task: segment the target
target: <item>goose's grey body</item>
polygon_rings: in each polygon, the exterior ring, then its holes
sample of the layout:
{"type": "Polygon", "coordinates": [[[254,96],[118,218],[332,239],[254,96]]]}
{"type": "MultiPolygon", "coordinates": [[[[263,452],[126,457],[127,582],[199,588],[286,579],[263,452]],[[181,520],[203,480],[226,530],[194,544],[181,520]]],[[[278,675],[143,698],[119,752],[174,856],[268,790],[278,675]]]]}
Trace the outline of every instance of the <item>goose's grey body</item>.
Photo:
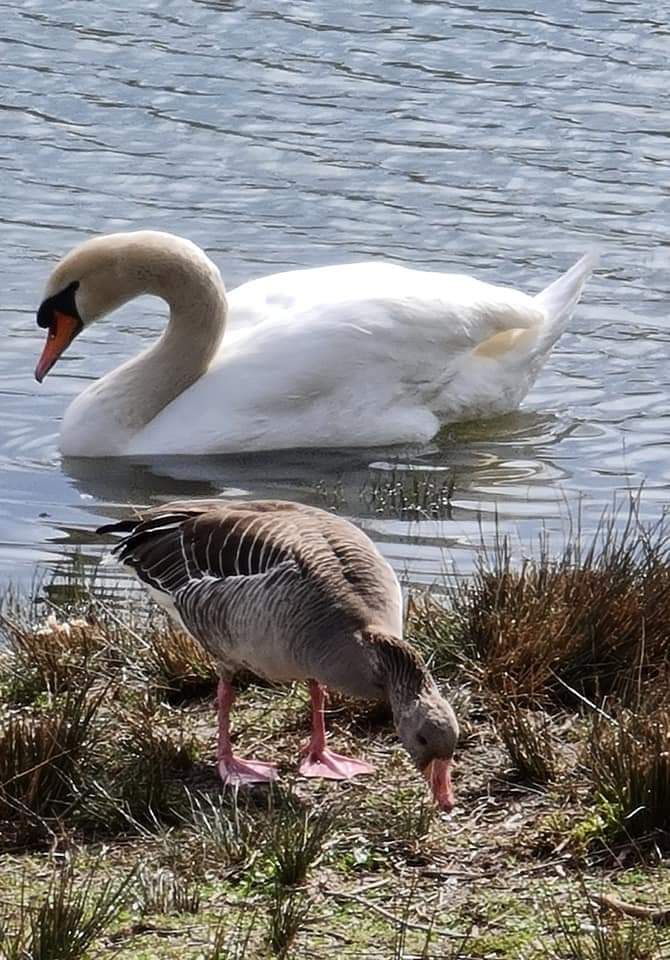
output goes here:
{"type": "Polygon", "coordinates": [[[155,508],[134,519],[105,526],[99,530],[127,533],[113,551],[121,562],[132,569],[159,602],[217,660],[221,681],[219,687],[219,769],[226,784],[272,779],[265,763],[237,760],[232,752],[228,719],[233,696],[231,679],[242,667],[274,681],[309,680],[313,712],[312,743],[300,770],[307,776],[345,777],[372,772],[368,765],[325,750],[322,684],[358,697],[385,699],[391,704],[399,736],[420,770],[430,777],[436,799],[447,810],[453,802],[448,771],[459,731],[452,710],[440,694],[419,653],[403,640],[402,596],[396,575],[369,538],[349,522],[317,508],[280,501],[237,501],[204,500],[175,502],[155,508]]]}
{"type": "Polygon", "coordinates": [[[317,679],[353,696],[372,698],[382,696],[376,648],[361,643],[362,631],[372,630],[398,637],[402,636],[402,597],[397,577],[369,539],[352,524],[317,508],[276,501],[224,502],[214,500],[175,503],[149,511],[118,548],[118,556],[151,590],[153,596],[215,657],[223,674],[232,675],[242,667],[273,681],[317,679]]]}

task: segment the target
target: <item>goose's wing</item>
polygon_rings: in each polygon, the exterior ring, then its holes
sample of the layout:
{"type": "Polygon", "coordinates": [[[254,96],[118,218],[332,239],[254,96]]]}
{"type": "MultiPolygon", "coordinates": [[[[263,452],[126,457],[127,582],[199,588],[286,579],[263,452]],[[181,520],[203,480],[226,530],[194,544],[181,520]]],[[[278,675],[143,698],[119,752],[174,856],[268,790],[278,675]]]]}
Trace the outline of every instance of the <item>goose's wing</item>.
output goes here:
{"type": "Polygon", "coordinates": [[[262,574],[287,560],[293,560],[295,538],[292,522],[277,522],[279,517],[299,511],[299,505],[255,502],[252,509],[246,503],[227,503],[214,500],[176,502],[147,511],[137,518],[106,525],[98,529],[98,533],[115,532],[127,534],[111,551],[121,563],[131,568],[140,580],[148,586],[172,596],[190,581],[208,577],[223,580],[227,578],[262,574]]]}
{"type": "Polygon", "coordinates": [[[113,549],[113,554],[147,586],[172,598],[193,581],[213,579],[223,583],[264,576],[280,567],[291,567],[309,587],[313,600],[334,605],[347,619],[359,622],[392,622],[396,630],[402,630],[402,598],[396,575],[368,537],[353,524],[317,508],[281,501],[222,502],[215,500],[176,502],[147,511],[140,517],[103,526],[97,532],[124,532],[124,537],[113,549]]]}

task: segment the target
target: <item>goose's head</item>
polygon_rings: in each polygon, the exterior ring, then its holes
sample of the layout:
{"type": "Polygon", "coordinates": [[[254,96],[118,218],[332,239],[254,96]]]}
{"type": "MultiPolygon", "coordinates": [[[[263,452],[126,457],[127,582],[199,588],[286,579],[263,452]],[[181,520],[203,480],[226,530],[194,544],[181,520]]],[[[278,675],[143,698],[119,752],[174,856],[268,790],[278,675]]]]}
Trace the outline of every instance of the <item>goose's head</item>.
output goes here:
{"type": "Polygon", "coordinates": [[[71,250],[56,266],[48,280],[42,302],[37,313],[37,324],[48,331],[47,339],[35,371],[36,378],[40,383],[61,355],[85,327],[143,293],[153,294],[178,303],[180,293],[193,290],[193,281],[212,282],[223,292],[223,285],[217,268],[194,243],[171,234],[154,231],[138,231],[106,235],[90,239],[71,250]]]}
{"type": "Polygon", "coordinates": [[[428,780],[436,803],[444,810],[450,811],[455,803],[451,779],[451,770],[459,732],[456,717],[449,703],[441,696],[435,686],[421,692],[413,703],[404,707],[397,724],[398,736],[417,767],[428,780]]]}

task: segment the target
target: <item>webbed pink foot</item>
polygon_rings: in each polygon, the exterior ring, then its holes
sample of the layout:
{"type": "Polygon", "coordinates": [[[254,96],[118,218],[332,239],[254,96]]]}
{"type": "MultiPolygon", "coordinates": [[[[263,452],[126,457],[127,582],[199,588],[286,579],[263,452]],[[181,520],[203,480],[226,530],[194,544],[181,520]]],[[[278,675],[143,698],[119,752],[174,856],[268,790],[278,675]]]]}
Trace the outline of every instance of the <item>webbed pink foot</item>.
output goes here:
{"type": "Polygon", "coordinates": [[[300,765],[300,772],[302,776],[338,780],[347,780],[359,775],[371,774],[375,772],[374,767],[364,761],[346,757],[328,749],[324,749],[318,752],[307,746],[306,755],[300,765]]]}
{"type": "Polygon", "coordinates": [[[220,678],[217,697],[219,728],[218,753],[218,771],[224,785],[233,786],[257,783],[265,783],[272,782],[277,779],[278,773],[276,766],[268,762],[238,758],[233,755],[230,735],[229,722],[230,711],[234,697],[234,691],[230,681],[220,678]]]}
{"type": "Polygon", "coordinates": [[[232,756],[218,760],[218,771],[224,785],[229,786],[236,786],[257,783],[267,783],[275,781],[278,776],[277,767],[273,764],[261,761],[247,760],[232,756]]]}
{"type": "Polygon", "coordinates": [[[374,773],[374,768],[367,763],[335,753],[326,747],[324,713],[325,691],[317,681],[310,680],[310,692],[312,711],[312,734],[310,740],[301,751],[304,756],[299,768],[301,774],[306,777],[340,780],[347,780],[356,776],[374,773]]]}

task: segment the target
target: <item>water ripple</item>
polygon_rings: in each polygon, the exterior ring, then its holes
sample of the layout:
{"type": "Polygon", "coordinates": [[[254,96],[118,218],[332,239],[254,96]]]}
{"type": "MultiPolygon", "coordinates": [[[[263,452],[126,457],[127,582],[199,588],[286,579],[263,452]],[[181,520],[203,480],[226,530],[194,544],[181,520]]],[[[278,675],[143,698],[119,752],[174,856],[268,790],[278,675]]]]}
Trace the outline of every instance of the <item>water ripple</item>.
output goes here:
{"type": "Polygon", "coordinates": [[[4,3],[0,30],[0,167],[4,175],[0,209],[5,254],[0,377],[3,416],[0,431],[0,570],[2,576],[30,580],[35,563],[53,563],[72,547],[96,556],[92,526],[125,504],[222,493],[291,497],[337,507],[363,523],[406,578],[431,583],[455,562],[467,567],[495,520],[531,538],[541,524],[556,525],[580,496],[587,528],[614,494],[645,483],[642,512],[652,517],[666,496],[668,480],[669,198],[662,185],[669,152],[667,23],[639,0],[551,0],[533,7],[519,0],[446,3],[428,0],[328,4],[323,0],[247,4],[225,0],[153,0],[138,7],[129,0],[4,3]],[[81,338],[40,389],[31,379],[42,336],[32,317],[51,263],[75,242],[95,233],[141,227],[169,229],[193,238],[219,262],[229,287],[264,272],[370,257],[467,272],[536,291],[585,250],[598,245],[604,260],[569,328],[520,413],[493,422],[448,428],[431,449],[390,456],[382,469],[378,451],[185,461],[181,458],[126,464],[61,463],[55,441],[65,405],[85,384],[154,339],[165,321],[158,305],[139,302],[81,338]],[[450,476],[453,487],[451,514],[438,520],[395,517],[372,503],[364,491],[408,467],[450,476]]]}

